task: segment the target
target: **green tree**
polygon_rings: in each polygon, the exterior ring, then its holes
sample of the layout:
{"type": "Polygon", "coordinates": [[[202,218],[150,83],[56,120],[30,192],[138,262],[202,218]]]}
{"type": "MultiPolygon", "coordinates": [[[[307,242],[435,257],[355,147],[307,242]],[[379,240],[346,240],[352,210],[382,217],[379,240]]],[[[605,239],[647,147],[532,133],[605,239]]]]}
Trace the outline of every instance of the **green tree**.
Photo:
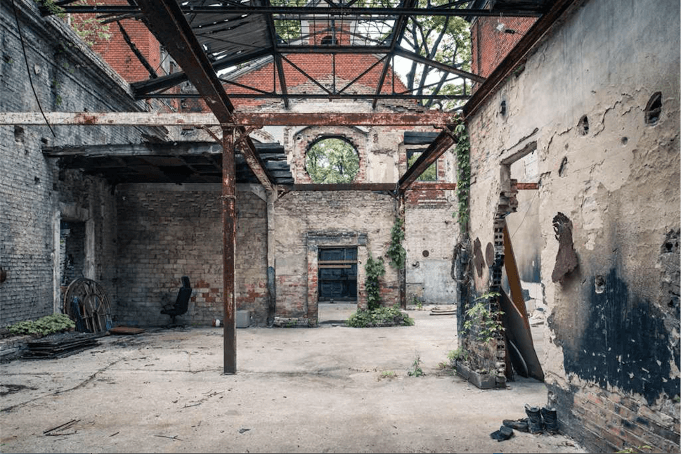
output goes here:
{"type": "Polygon", "coordinates": [[[349,183],[353,181],[359,169],[359,158],[353,146],[348,142],[342,139],[336,138],[327,138],[316,142],[308,151],[306,155],[306,169],[313,182],[318,183],[336,184],[339,183],[349,183]]]}
{"type": "MultiPolygon", "coordinates": [[[[409,16],[404,35],[398,45],[421,56],[470,72],[471,51],[469,25],[462,17],[427,16],[409,16]]],[[[416,62],[411,60],[404,82],[410,92],[419,95],[441,94],[454,95],[463,94],[463,78],[416,62]]],[[[382,40],[388,40],[395,21],[390,19],[381,21],[366,21],[362,22],[371,35],[382,35],[382,40]]],[[[424,8],[449,7],[465,8],[473,1],[431,0],[416,0],[415,8],[424,8]]],[[[355,5],[364,6],[400,7],[404,0],[359,0],[355,5]]],[[[446,101],[423,98],[418,103],[425,107],[436,107],[451,109],[458,105],[457,101],[446,101]]]]}
{"type": "MultiPolygon", "coordinates": [[[[418,181],[437,181],[437,162],[434,162],[419,176],[418,181]]],[[[423,152],[413,152],[408,159],[408,168],[410,168],[417,160],[423,152]]]]}

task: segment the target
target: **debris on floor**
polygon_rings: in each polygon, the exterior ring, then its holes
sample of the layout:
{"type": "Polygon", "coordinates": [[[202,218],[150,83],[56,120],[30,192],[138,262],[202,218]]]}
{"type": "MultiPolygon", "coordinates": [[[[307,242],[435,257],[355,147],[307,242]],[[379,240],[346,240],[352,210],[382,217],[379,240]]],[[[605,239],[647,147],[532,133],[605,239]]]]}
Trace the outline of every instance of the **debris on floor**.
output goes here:
{"type": "Polygon", "coordinates": [[[496,431],[490,434],[491,439],[495,439],[500,442],[505,441],[509,439],[514,436],[513,430],[509,427],[505,425],[502,425],[499,430],[496,431]]]}
{"type": "Polygon", "coordinates": [[[36,340],[27,343],[28,348],[22,357],[29,359],[47,359],[62,358],[82,351],[93,347],[99,344],[97,338],[103,336],[99,334],[70,332],[52,335],[36,340]]]}
{"type": "Polygon", "coordinates": [[[119,327],[111,328],[109,331],[110,334],[115,335],[135,335],[140,334],[145,332],[145,330],[140,328],[129,327],[121,326],[117,326],[119,327]]]}

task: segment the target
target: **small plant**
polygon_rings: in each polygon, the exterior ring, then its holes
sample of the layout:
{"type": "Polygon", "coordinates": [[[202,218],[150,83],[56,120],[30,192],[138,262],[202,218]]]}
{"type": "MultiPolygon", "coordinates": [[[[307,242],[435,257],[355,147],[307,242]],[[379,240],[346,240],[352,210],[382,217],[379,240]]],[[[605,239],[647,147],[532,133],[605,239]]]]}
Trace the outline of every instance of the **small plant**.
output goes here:
{"type": "Polygon", "coordinates": [[[414,296],[412,298],[412,304],[417,307],[418,310],[421,310],[423,307],[423,303],[418,297],[414,296]]]}
{"type": "Polygon", "coordinates": [[[389,370],[391,371],[382,371],[380,375],[380,378],[383,379],[391,379],[396,378],[397,374],[393,371],[389,370]]]}
{"type": "Polygon", "coordinates": [[[370,311],[379,308],[381,305],[380,287],[379,278],[385,274],[385,268],[382,259],[374,260],[370,253],[365,266],[366,275],[365,286],[367,294],[368,307],[370,311]]]}
{"type": "Polygon", "coordinates": [[[66,314],[55,314],[40,318],[36,321],[24,321],[16,323],[8,327],[8,330],[15,335],[23,335],[27,334],[34,335],[39,335],[43,336],[68,330],[76,327],[75,323],[66,314]]]}
{"type": "Polygon", "coordinates": [[[420,359],[420,355],[417,353],[413,363],[412,364],[412,369],[408,371],[408,376],[418,377],[426,375],[425,374],[420,365],[421,361],[420,359]]]}
{"type": "Polygon", "coordinates": [[[467,350],[462,346],[461,346],[456,349],[448,352],[447,357],[451,364],[458,361],[463,362],[467,362],[469,358],[469,354],[467,350]]]}
{"type": "Polygon", "coordinates": [[[391,307],[382,307],[372,310],[360,310],[351,315],[348,319],[347,326],[358,328],[385,326],[410,326],[414,325],[414,320],[399,309],[398,304],[391,307]]]}
{"type": "Polygon", "coordinates": [[[391,231],[391,243],[386,254],[391,259],[391,264],[395,269],[400,270],[404,268],[406,260],[406,251],[402,245],[405,235],[403,228],[404,221],[397,217],[391,231]]]}
{"type": "MultiPolygon", "coordinates": [[[[499,296],[499,293],[491,292],[483,295],[475,300],[475,304],[466,311],[466,320],[463,327],[463,334],[468,333],[475,327],[475,333],[477,340],[484,343],[488,343],[504,330],[502,323],[496,316],[498,314],[492,314],[487,307],[487,303],[489,299],[499,296]]],[[[503,315],[503,312],[498,313],[503,315]]]]}

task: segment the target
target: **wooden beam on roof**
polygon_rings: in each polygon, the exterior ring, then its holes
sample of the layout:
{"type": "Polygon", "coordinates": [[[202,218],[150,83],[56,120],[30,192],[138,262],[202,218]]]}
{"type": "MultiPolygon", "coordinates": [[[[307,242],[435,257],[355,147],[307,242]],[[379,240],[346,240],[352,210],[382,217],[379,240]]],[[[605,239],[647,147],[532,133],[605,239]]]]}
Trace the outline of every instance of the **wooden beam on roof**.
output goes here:
{"type": "MultiPolygon", "coordinates": [[[[50,124],[56,126],[70,125],[87,126],[196,126],[207,127],[225,125],[240,127],[291,126],[330,126],[341,125],[364,126],[422,126],[443,127],[454,123],[456,115],[452,113],[431,110],[422,112],[393,113],[387,112],[353,113],[308,113],[274,112],[257,113],[235,112],[227,122],[223,123],[212,113],[164,113],[142,112],[46,112],[45,115],[50,124]]],[[[45,120],[39,112],[0,112],[0,125],[12,125],[41,126],[45,124],[45,120]]]]}
{"type": "MultiPolygon", "coordinates": [[[[182,68],[205,101],[222,125],[233,123],[233,118],[234,107],[228,97],[211,63],[177,2],[173,0],[169,1],[157,0],[136,0],[144,15],[150,28],[162,43],[173,58],[182,68]]],[[[243,153],[249,166],[262,185],[269,191],[274,191],[273,180],[267,171],[262,161],[255,152],[254,146],[251,140],[246,138],[243,153]]]]}

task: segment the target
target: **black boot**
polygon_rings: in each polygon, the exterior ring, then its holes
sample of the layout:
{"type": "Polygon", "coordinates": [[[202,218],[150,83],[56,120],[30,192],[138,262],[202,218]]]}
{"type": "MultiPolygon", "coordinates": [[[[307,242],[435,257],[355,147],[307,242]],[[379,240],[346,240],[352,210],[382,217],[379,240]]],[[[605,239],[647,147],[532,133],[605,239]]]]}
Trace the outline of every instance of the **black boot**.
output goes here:
{"type": "Polygon", "coordinates": [[[529,422],[529,432],[533,434],[538,434],[543,432],[543,428],[542,415],[539,407],[532,407],[525,403],[525,411],[528,416],[529,422]]]}
{"type": "Polygon", "coordinates": [[[503,441],[510,439],[513,435],[513,430],[509,427],[502,425],[499,430],[496,431],[490,434],[491,439],[495,439],[500,442],[503,441]]]}
{"type": "Polygon", "coordinates": [[[502,420],[503,425],[522,432],[529,432],[529,427],[528,418],[524,418],[516,420],[502,420]]]}
{"type": "Polygon", "coordinates": [[[546,431],[551,434],[559,434],[557,419],[557,414],[556,410],[551,408],[544,407],[540,409],[546,431]]]}

